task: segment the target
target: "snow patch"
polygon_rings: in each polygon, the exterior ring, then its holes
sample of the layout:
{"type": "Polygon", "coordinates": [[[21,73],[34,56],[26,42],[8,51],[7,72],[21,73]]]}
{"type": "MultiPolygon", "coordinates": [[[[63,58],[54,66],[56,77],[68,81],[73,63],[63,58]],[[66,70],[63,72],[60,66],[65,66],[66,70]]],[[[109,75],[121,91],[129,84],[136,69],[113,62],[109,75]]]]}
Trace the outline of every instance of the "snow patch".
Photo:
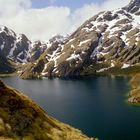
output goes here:
{"type": "Polygon", "coordinates": [[[44,72],[47,68],[47,64],[45,64],[43,71],[44,72]]]}
{"type": "Polygon", "coordinates": [[[74,41],[76,39],[74,38],[70,39],[66,44],[68,44],[74,41]]]}
{"type": "Polygon", "coordinates": [[[111,67],[115,67],[115,65],[112,61],[111,63],[111,67]]]}
{"type": "Polygon", "coordinates": [[[73,59],[77,59],[77,58],[81,60],[81,58],[79,54],[72,54],[68,59],[67,57],[66,61],[69,61],[73,59]]]}
{"type": "Polygon", "coordinates": [[[90,39],[86,39],[88,40],[81,41],[78,46],[81,46],[86,43],[92,40],[90,39]]]}
{"type": "Polygon", "coordinates": [[[130,64],[125,64],[125,62],[121,68],[122,69],[124,69],[130,67],[130,64]]]}
{"type": "Polygon", "coordinates": [[[75,47],[72,43],[71,48],[75,48],[75,47]]]}
{"type": "Polygon", "coordinates": [[[104,68],[96,71],[97,73],[104,72],[104,71],[110,69],[108,68],[104,68]]]}
{"type": "Polygon", "coordinates": [[[5,42],[3,42],[3,43],[0,47],[1,50],[3,50],[5,45],[5,42]]]}

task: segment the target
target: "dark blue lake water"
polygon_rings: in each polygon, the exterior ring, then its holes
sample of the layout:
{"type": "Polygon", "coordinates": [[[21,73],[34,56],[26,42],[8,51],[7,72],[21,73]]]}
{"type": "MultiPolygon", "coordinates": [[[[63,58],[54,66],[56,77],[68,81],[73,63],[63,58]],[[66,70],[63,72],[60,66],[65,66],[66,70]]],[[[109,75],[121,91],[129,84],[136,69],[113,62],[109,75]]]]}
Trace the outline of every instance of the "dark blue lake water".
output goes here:
{"type": "Polygon", "coordinates": [[[6,83],[22,91],[30,97],[35,101],[43,108],[48,112],[48,114],[83,131],[86,135],[100,138],[100,140],[140,140],[140,107],[131,106],[127,104],[125,100],[127,99],[126,95],[129,90],[128,79],[123,77],[117,77],[113,78],[109,77],[99,77],[72,79],[64,80],[60,79],[32,80],[22,80],[16,77],[5,77],[7,78],[2,78],[6,83]]]}

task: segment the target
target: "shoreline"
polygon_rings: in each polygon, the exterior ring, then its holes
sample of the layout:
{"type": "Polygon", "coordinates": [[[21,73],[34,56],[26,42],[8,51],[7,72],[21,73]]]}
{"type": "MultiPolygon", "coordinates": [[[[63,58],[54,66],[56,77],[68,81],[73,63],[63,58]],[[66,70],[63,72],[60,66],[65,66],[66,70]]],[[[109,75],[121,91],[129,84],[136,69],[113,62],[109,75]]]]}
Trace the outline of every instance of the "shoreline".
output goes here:
{"type": "Polygon", "coordinates": [[[130,91],[128,95],[128,102],[131,104],[136,106],[140,106],[140,74],[135,74],[137,75],[133,75],[129,83],[130,83],[131,87],[130,91]]]}
{"type": "MultiPolygon", "coordinates": [[[[129,88],[127,93],[126,94],[126,100],[128,104],[135,106],[140,106],[140,93],[136,93],[137,87],[139,90],[140,82],[139,85],[136,81],[135,83],[135,78],[136,80],[137,78],[140,79],[140,77],[140,74],[131,75],[115,75],[111,74],[107,75],[108,74],[102,75],[103,74],[99,75],[100,74],[96,75],[97,74],[93,75],[79,76],[78,76],[59,78],[61,77],[49,77],[51,78],[47,77],[35,78],[35,80],[38,79],[54,79],[52,78],[64,79],[66,80],[75,78],[77,79],[86,78],[90,77],[89,78],[97,76],[100,77],[100,76],[103,77],[112,77],[110,78],[121,77],[128,78],[128,86],[129,88]],[[137,75],[138,75],[139,75],[138,77],[137,75]],[[134,85],[135,84],[135,87],[134,85]]],[[[20,78],[16,73],[11,73],[13,74],[0,74],[0,76],[1,78],[8,77],[16,76],[20,78]]],[[[22,79],[25,80],[31,80],[29,79],[22,79]]]]}

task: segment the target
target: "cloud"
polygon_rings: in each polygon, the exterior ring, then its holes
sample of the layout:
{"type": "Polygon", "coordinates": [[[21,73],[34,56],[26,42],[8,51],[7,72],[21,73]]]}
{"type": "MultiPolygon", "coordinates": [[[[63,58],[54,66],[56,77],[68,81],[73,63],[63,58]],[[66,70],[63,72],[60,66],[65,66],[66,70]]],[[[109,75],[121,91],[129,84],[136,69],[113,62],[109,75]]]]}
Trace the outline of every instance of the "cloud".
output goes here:
{"type": "Polygon", "coordinates": [[[65,33],[68,29],[70,25],[70,21],[69,19],[70,13],[70,9],[65,7],[46,7],[48,8],[38,9],[29,9],[26,11],[22,11],[19,15],[12,17],[7,20],[8,19],[2,20],[6,23],[3,24],[6,25],[11,28],[15,31],[19,33],[23,33],[30,37],[31,39],[38,40],[38,39],[45,40],[49,39],[51,37],[56,34],[65,34],[65,33]]]}
{"type": "Polygon", "coordinates": [[[131,0],[117,0],[117,2],[116,4],[116,0],[106,0],[101,4],[94,4],[96,3],[87,4],[82,7],[78,9],[74,12],[73,17],[72,17],[75,22],[75,26],[79,26],[77,25],[82,23],[83,23],[83,22],[91,17],[96,14],[97,14],[102,11],[110,10],[114,10],[122,7],[127,5],[130,1],[131,0]]]}
{"type": "Polygon", "coordinates": [[[9,0],[11,1],[7,0],[0,0],[0,18],[1,16],[4,17],[10,17],[11,15],[11,17],[22,11],[31,7],[31,0],[9,0]]]}
{"type": "MultiPolygon", "coordinates": [[[[58,7],[50,6],[45,8],[39,9],[35,9],[31,7],[32,3],[32,0],[0,0],[0,14],[1,24],[11,28],[12,29],[16,32],[19,33],[23,33],[27,35],[30,39],[36,40],[40,39],[42,40],[46,40],[50,38],[54,35],[56,34],[60,34],[65,35],[70,33],[73,31],[86,20],[94,15],[99,12],[105,10],[109,10],[116,9],[116,8],[124,6],[129,3],[129,0],[116,0],[106,0],[101,4],[97,4],[93,3],[84,5],[84,6],[73,11],[68,7],[58,7]]],[[[54,2],[54,0],[49,1],[54,2]]]]}

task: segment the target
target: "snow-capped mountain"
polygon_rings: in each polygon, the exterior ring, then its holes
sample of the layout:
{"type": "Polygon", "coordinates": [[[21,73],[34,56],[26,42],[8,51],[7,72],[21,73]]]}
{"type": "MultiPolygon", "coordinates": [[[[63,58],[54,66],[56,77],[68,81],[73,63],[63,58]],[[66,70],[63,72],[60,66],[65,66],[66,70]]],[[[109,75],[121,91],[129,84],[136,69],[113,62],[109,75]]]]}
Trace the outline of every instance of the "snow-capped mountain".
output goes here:
{"type": "Polygon", "coordinates": [[[48,45],[40,41],[31,42],[24,34],[20,34],[18,35],[12,30],[4,26],[0,26],[0,54],[4,57],[13,61],[17,63],[26,63],[28,62],[37,60],[42,53],[44,52],[48,45]]]}
{"type": "Polygon", "coordinates": [[[31,74],[32,73],[36,73],[37,75],[50,76],[60,76],[58,77],[66,76],[85,75],[101,73],[108,71],[109,72],[113,72],[117,70],[121,72],[126,69],[138,65],[140,61],[140,0],[131,0],[131,2],[126,6],[117,10],[100,12],[100,13],[94,16],[88,20],[72,34],[63,42],[59,43],[54,43],[46,50],[41,59],[37,60],[34,66],[32,66],[32,69],[23,72],[22,76],[28,75],[27,72],[31,74]],[[40,60],[42,69],[38,72],[35,68],[40,66],[40,60]]]}
{"type": "MultiPolygon", "coordinates": [[[[20,71],[21,77],[26,78],[31,78],[41,76],[59,76],[59,77],[96,74],[107,73],[113,73],[117,70],[118,73],[126,72],[126,69],[133,70],[133,67],[138,66],[140,61],[140,0],[131,0],[129,4],[126,6],[117,10],[101,12],[88,20],[73,33],[69,37],[65,38],[59,35],[55,36],[45,43],[40,41],[31,42],[25,35],[17,35],[11,30],[6,27],[0,27],[0,52],[1,56],[11,61],[22,63],[27,63],[27,67],[24,66],[20,71]]],[[[139,70],[139,68],[136,69],[139,70]]]]}
{"type": "Polygon", "coordinates": [[[13,69],[14,65],[21,64],[25,63],[32,62],[36,61],[40,56],[42,54],[43,54],[46,49],[51,46],[51,44],[58,42],[62,42],[62,36],[56,36],[49,40],[48,42],[44,43],[40,41],[31,42],[24,34],[20,34],[18,35],[12,30],[4,26],[0,26],[0,58],[1,56],[0,63],[0,72],[4,73],[11,72],[11,68],[10,70],[11,67],[13,72],[13,69]],[[12,65],[11,63],[12,61],[12,65]]]}
{"type": "Polygon", "coordinates": [[[9,59],[8,58],[13,60],[13,61],[21,63],[24,62],[24,63],[27,62],[27,58],[29,54],[28,53],[31,42],[29,40],[24,34],[16,35],[16,33],[10,29],[6,28],[8,27],[2,26],[0,28],[0,54],[2,54],[5,58],[9,59]]]}
{"type": "Polygon", "coordinates": [[[43,55],[43,53],[46,49],[48,47],[47,44],[44,43],[38,40],[38,41],[33,42],[31,45],[31,47],[29,53],[30,57],[29,55],[28,59],[31,63],[32,62],[36,61],[40,56],[42,53],[43,55]]]}

